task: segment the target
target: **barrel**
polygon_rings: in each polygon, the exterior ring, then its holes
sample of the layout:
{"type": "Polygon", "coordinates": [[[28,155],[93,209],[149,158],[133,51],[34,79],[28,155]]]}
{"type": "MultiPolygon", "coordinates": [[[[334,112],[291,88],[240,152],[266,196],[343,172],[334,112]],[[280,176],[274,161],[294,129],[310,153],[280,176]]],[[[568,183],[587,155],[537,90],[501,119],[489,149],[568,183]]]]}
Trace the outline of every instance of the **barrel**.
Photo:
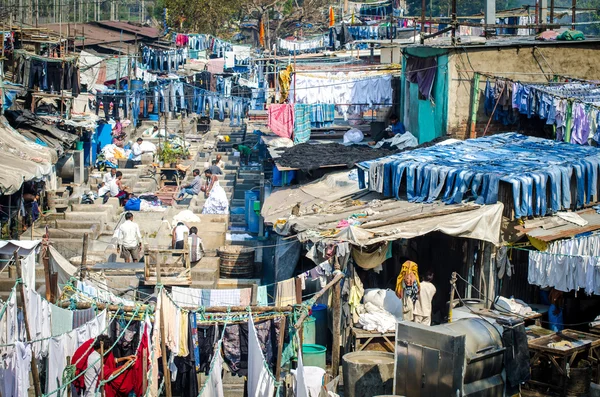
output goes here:
{"type": "Polygon", "coordinates": [[[394,354],[385,352],[373,351],[360,351],[345,354],[342,358],[344,390],[344,397],[371,397],[393,393],[394,367],[394,354]]]}
{"type": "Polygon", "coordinates": [[[315,343],[323,346],[327,346],[329,340],[328,335],[329,335],[327,315],[327,305],[317,304],[312,307],[312,315],[316,320],[315,326],[315,330],[316,334],[315,343]]]}
{"type": "Polygon", "coordinates": [[[254,200],[258,200],[259,198],[259,191],[255,190],[246,190],[244,196],[245,194],[245,220],[246,224],[249,224],[249,217],[252,210],[253,212],[253,208],[252,201],[254,200]]]}
{"type": "Polygon", "coordinates": [[[260,209],[260,201],[257,199],[251,198],[249,202],[250,208],[246,208],[247,228],[250,233],[258,233],[260,228],[260,217],[255,209],[257,203],[260,209]]]}
{"type": "Polygon", "coordinates": [[[304,366],[312,366],[319,367],[326,370],[326,347],[321,345],[313,344],[302,344],[302,357],[304,366]]]}
{"type": "Polygon", "coordinates": [[[316,320],[314,317],[310,316],[303,322],[303,342],[307,344],[315,344],[315,336],[316,330],[315,326],[316,320]]]}
{"type": "Polygon", "coordinates": [[[220,259],[220,277],[225,278],[252,278],[254,275],[254,248],[250,248],[239,246],[223,246],[217,249],[217,254],[220,259]]]}
{"type": "Polygon", "coordinates": [[[134,90],[140,90],[144,88],[144,81],[142,80],[132,79],[131,82],[131,89],[134,90]]]}

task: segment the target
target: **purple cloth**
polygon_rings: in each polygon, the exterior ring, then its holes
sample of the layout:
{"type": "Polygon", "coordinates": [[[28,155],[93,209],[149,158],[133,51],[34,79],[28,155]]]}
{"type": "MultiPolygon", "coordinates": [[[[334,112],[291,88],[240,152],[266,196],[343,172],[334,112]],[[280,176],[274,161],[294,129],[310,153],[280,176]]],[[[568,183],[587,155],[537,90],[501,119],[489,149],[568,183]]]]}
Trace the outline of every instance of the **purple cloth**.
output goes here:
{"type": "Polygon", "coordinates": [[[585,145],[587,145],[590,132],[590,124],[584,104],[578,103],[573,104],[574,108],[573,115],[574,115],[573,122],[573,126],[571,132],[571,143],[585,145]]]}
{"type": "Polygon", "coordinates": [[[433,85],[437,69],[437,58],[435,57],[422,58],[409,56],[406,61],[406,78],[409,82],[417,84],[421,94],[425,99],[429,99],[433,85]]]}

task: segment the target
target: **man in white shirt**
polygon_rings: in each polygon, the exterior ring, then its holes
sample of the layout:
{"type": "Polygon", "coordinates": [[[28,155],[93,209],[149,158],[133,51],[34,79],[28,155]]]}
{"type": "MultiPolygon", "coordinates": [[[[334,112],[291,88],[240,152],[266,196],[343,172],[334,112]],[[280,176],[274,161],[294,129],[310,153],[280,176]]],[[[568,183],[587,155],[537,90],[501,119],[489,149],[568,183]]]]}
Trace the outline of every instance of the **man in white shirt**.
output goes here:
{"type": "Polygon", "coordinates": [[[194,226],[189,229],[188,244],[190,251],[190,261],[193,265],[198,262],[202,259],[204,253],[204,249],[203,244],[201,238],[197,234],[198,232],[197,227],[194,226]]]}
{"type": "Polygon", "coordinates": [[[140,252],[142,243],[142,239],[139,227],[136,223],[133,222],[133,214],[130,212],[126,212],[125,217],[126,221],[120,225],[118,235],[118,249],[126,263],[129,263],[133,260],[138,263],[140,259],[140,252]]]}
{"type": "Polygon", "coordinates": [[[116,179],[116,174],[117,170],[114,168],[112,168],[108,171],[110,172],[105,173],[103,177],[103,181],[105,186],[109,184],[112,181],[116,179]]]}
{"type": "Polygon", "coordinates": [[[223,160],[222,161],[222,157],[220,154],[216,156],[216,166],[220,168],[222,170],[224,170],[225,166],[225,164],[223,160]]]}
{"type": "Polygon", "coordinates": [[[432,304],[432,300],[436,292],[436,287],[432,284],[434,273],[430,271],[428,271],[420,284],[419,299],[415,302],[413,311],[414,317],[414,322],[426,325],[431,325],[432,304]]]}
{"type": "Polygon", "coordinates": [[[98,196],[103,198],[104,205],[108,200],[109,197],[115,197],[119,198],[121,204],[122,198],[127,195],[121,182],[123,176],[121,171],[116,171],[115,178],[107,184],[105,183],[99,188],[98,192],[98,196]]]}
{"type": "Polygon", "coordinates": [[[132,156],[131,160],[132,160],[134,166],[137,165],[141,165],[142,155],[145,152],[141,149],[141,145],[143,141],[144,140],[140,137],[141,138],[137,138],[136,142],[132,145],[132,156]]]}
{"type": "Polygon", "coordinates": [[[184,247],[184,237],[186,233],[189,234],[189,228],[182,222],[178,222],[177,226],[173,229],[172,236],[172,245],[174,249],[183,249],[184,247]]]}

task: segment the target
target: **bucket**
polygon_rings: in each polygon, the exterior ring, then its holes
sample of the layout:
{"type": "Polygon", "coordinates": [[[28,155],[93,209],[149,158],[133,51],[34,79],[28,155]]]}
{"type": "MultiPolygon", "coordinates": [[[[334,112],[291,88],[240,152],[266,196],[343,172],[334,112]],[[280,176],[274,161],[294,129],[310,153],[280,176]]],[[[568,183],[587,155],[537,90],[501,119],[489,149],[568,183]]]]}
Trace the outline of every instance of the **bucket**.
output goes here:
{"type": "Polygon", "coordinates": [[[223,246],[217,249],[217,254],[220,259],[220,276],[223,278],[252,278],[254,275],[254,249],[240,246],[223,246]]]}
{"type": "Polygon", "coordinates": [[[247,190],[244,195],[245,197],[245,221],[247,225],[249,222],[249,217],[250,213],[253,209],[252,200],[258,200],[259,198],[259,191],[257,190],[247,190]]]}
{"type": "Polygon", "coordinates": [[[393,393],[394,367],[394,354],[392,353],[373,351],[360,351],[345,354],[342,358],[344,394],[345,397],[371,397],[393,393]]]}
{"type": "Polygon", "coordinates": [[[159,119],[159,115],[156,113],[151,113],[148,115],[148,119],[152,121],[158,121],[159,119]]]}
{"type": "Polygon", "coordinates": [[[319,367],[326,370],[326,347],[320,345],[314,344],[302,344],[302,357],[304,366],[314,366],[319,367]]]}
{"type": "Polygon", "coordinates": [[[77,142],[76,143],[76,150],[83,150],[83,142],[79,141],[77,142]]]}
{"type": "Polygon", "coordinates": [[[316,327],[315,329],[316,320],[314,317],[310,316],[303,323],[303,342],[306,344],[315,344],[315,339],[316,327]]]}
{"type": "Polygon", "coordinates": [[[328,345],[329,335],[327,316],[327,305],[317,304],[312,307],[312,315],[316,320],[315,328],[316,336],[315,343],[319,345],[326,346],[328,345]]]}

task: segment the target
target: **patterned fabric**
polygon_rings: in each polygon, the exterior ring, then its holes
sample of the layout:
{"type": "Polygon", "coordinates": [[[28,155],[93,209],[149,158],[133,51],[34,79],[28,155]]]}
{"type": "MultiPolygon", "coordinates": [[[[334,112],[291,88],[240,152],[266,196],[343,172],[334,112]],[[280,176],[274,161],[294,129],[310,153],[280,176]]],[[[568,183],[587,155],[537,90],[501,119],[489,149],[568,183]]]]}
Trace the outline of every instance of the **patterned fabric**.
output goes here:
{"type": "Polygon", "coordinates": [[[304,143],[310,139],[311,127],[311,105],[301,104],[294,104],[294,144],[304,143]]]}
{"type": "Polygon", "coordinates": [[[88,308],[90,309],[78,310],[74,310],[73,313],[73,329],[77,328],[82,325],[95,318],[96,314],[94,309],[92,308],[88,308]]]}
{"type": "Polygon", "coordinates": [[[292,105],[288,104],[273,104],[268,107],[268,126],[276,135],[287,138],[291,138],[294,128],[294,110],[292,105]]]}
{"type": "Polygon", "coordinates": [[[319,128],[328,127],[332,125],[334,121],[335,117],[335,104],[312,104],[311,107],[311,126],[314,128],[319,128]]]}

